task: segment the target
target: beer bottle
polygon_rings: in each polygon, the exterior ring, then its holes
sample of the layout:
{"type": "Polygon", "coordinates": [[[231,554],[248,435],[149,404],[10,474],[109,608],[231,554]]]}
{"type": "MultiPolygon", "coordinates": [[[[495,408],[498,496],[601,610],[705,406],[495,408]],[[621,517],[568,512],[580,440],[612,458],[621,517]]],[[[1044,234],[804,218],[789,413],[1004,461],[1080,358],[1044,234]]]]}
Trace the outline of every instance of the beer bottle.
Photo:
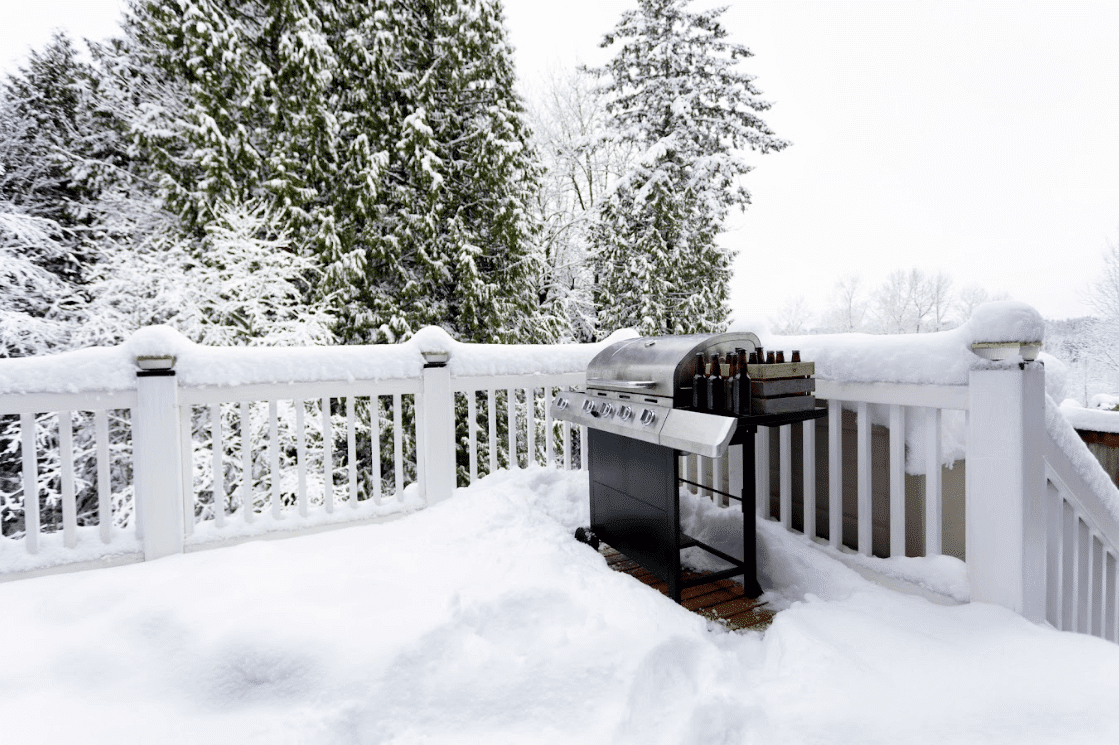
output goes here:
{"type": "Polygon", "coordinates": [[[775,364],[775,353],[772,351],[768,351],[766,358],[766,364],[775,364]]]}
{"type": "Polygon", "coordinates": [[[737,352],[730,352],[726,356],[721,369],[721,375],[724,394],[723,397],[723,413],[734,414],[733,399],[733,381],[737,366],[737,352]]]}
{"type": "Polygon", "coordinates": [[[706,402],[705,365],[704,355],[698,352],[695,356],[695,372],[693,376],[692,407],[698,411],[702,411],[706,402]]]}
{"type": "Polygon", "coordinates": [[[724,394],[721,376],[721,367],[718,354],[713,354],[712,359],[711,372],[707,380],[707,389],[708,397],[707,401],[708,409],[711,413],[721,413],[723,409],[723,402],[724,394]]]}
{"type": "Polygon", "coordinates": [[[775,359],[776,363],[783,363],[785,362],[783,349],[776,352],[776,357],[775,359]]]}
{"type": "Polygon", "coordinates": [[[791,355],[791,362],[797,363],[801,362],[800,351],[793,349],[791,355]]]}
{"type": "Polygon", "coordinates": [[[737,348],[735,353],[736,365],[733,371],[732,388],[732,394],[729,408],[732,414],[736,416],[741,416],[742,379],[746,374],[747,356],[745,350],[741,348],[737,348]]]}

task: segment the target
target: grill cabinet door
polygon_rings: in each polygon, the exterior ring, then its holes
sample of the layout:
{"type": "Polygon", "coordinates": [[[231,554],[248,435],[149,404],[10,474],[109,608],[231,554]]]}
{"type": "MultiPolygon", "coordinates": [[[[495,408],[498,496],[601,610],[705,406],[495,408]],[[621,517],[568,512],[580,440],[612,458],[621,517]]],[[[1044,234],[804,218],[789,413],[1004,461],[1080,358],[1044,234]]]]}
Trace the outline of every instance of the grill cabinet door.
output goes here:
{"type": "Polygon", "coordinates": [[[661,580],[668,582],[679,573],[679,516],[677,458],[674,449],[590,428],[588,458],[590,489],[591,528],[607,544],[641,564],[661,580]]]}

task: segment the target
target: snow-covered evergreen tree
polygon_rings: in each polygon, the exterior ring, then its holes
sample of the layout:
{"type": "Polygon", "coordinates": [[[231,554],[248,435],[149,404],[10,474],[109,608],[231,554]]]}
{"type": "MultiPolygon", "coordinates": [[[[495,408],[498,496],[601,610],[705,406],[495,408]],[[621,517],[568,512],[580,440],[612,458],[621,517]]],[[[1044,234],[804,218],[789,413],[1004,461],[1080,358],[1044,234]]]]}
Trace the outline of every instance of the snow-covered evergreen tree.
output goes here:
{"type": "Polygon", "coordinates": [[[746,208],[751,196],[740,180],[752,169],[742,157],[746,149],[767,153],[787,147],[757,115],[769,108],[750,76],[736,66],[752,54],[746,47],[726,40],[727,33],[718,20],[725,8],[694,13],[687,10],[690,0],[639,0],[639,9],[625,12],[615,29],[604,37],[603,47],[619,46],[614,58],[598,73],[616,139],[636,148],[635,160],[600,208],[592,235],[596,254],[598,329],[602,336],[621,326],[633,326],[645,334],[715,331],[725,326],[733,252],[716,245],[717,234],[731,207],[746,208]]]}
{"type": "Polygon", "coordinates": [[[298,252],[316,258],[326,273],[314,296],[334,298],[341,339],[353,342],[396,341],[423,325],[437,322],[461,338],[490,341],[519,338],[541,332],[532,292],[535,268],[526,247],[532,228],[526,207],[535,187],[536,169],[528,147],[523,110],[513,90],[513,67],[497,0],[322,0],[135,0],[112,66],[117,85],[139,102],[130,115],[139,152],[150,160],[168,205],[197,238],[214,218],[215,205],[261,198],[289,227],[298,252]]]}
{"type": "Polygon", "coordinates": [[[528,213],[539,173],[530,147],[524,107],[515,92],[512,54],[505,37],[500,5],[496,0],[418,0],[414,2],[380,3],[371,38],[381,64],[387,65],[376,106],[387,159],[378,196],[381,219],[345,262],[334,262],[327,268],[333,287],[347,298],[348,339],[387,342],[406,337],[425,324],[440,324],[458,338],[475,341],[548,340],[556,335],[554,325],[542,323],[535,291],[537,271],[528,245],[534,229],[528,213]]]}

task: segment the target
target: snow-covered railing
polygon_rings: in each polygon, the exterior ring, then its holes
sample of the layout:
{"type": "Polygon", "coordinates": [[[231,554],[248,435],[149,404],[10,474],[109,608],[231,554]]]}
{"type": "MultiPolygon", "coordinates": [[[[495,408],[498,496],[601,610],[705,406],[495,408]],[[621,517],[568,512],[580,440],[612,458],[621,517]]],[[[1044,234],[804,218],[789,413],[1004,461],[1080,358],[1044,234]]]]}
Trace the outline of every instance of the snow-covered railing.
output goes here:
{"type": "MultiPolygon", "coordinates": [[[[119,347],[0,362],[0,469],[5,527],[0,543],[0,576],[25,576],[57,567],[127,563],[269,535],[295,533],[394,517],[450,497],[455,488],[506,467],[585,465],[584,432],[550,420],[547,404],[559,389],[581,386],[588,361],[605,345],[507,346],[458,344],[438,329],[424,329],[406,344],[312,349],[210,348],[194,345],[167,329],[146,329],[119,347]]],[[[956,331],[910,338],[853,336],[762,339],[768,348],[797,347],[818,365],[818,397],[828,403],[828,419],[760,433],[756,454],[759,515],[813,537],[815,544],[859,569],[891,581],[907,578],[951,600],[984,600],[1063,627],[1118,639],[1119,495],[1090,455],[1053,407],[1046,427],[1044,367],[1029,360],[1041,329],[1035,310],[1015,304],[993,305],[956,331]],[[914,557],[965,556],[967,580],[944,588],[907,564],[914,557]],[[958,530],[964,516],[947,518],[943,474],[951,474],[953,499],[966,499],[966,536],[942,533],[944,525],[958,530]],[[965,480],[944,468],[964,460],[965,480]]],[[[741,455],[721,459],[684,458],[685,477],[726,491],[743,478],[741,455]]]]}
{"type": "Polygon", "coordinates": [[[60,567],[106,566],[223,545],[258,536],[296,533],[395,517],[449,497],[454,488],[500,468],[537,462],[573,467],[581,435],[550,421],[545,404],[557,389],[583,384],[586,363],[603,345],[513,346],[457,344],[439,329],[424,329],[406,344],[339,348],[210,348],[193,345],[167,328],[145,329],[119,347],[0,362],[0,410],[6,443],[3,455],[5,537],[0,538],[0,577],[29,576],[60,567]]]}
{"type": "Polygon", "coordinates": [[[1119,491],[1052,400],[1047,398],[1045,416],[1044,464],[1046,483],[1044,511],[1045,539],[1046,619],[1056,628],[1090,634],[1119,642],[1119,578],[1116,573],[1119,554],[1119,491]]]}

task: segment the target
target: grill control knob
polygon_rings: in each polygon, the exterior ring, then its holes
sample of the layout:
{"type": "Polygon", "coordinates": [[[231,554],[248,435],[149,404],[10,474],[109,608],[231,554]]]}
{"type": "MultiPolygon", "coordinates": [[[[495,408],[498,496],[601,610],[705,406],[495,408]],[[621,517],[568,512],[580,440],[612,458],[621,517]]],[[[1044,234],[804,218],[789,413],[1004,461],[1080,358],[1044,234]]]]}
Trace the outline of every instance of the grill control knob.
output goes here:
{"type": "Polygon", "coordinates": [[[557,397],[555,404],[557,409],[562,410],[566,409],[569,404],[569,399],[562,397],[557,397]]]}
{"type": "Polygon", "coordinates": [[[586,413],[593,415],[595,410],[595,405],[593,401],[589,399],[584,399],[582,406],[582,410],[586,413]]]}
{"type": "Polygon", "coordinates": [[[648,409],[644,409],[641,414],[639,420],[642,425],[649,426],[653,424],[656,420],[656,413],[653,411],[648,409]]]}
{"type": "Polygon", "coordinates": [[[628,406],[622,405],[618,412],[618,417],[621,421],[626,422],[630,421],[633,417],[633,410],[628,406]]]}
{"type": "Polygon", "coordinates": [[[609,418],[613,416],[615,408],[612,404],[608,403],[604,403],[601,408],[600,413],[601,417],[605,418],[609,418]]]}

